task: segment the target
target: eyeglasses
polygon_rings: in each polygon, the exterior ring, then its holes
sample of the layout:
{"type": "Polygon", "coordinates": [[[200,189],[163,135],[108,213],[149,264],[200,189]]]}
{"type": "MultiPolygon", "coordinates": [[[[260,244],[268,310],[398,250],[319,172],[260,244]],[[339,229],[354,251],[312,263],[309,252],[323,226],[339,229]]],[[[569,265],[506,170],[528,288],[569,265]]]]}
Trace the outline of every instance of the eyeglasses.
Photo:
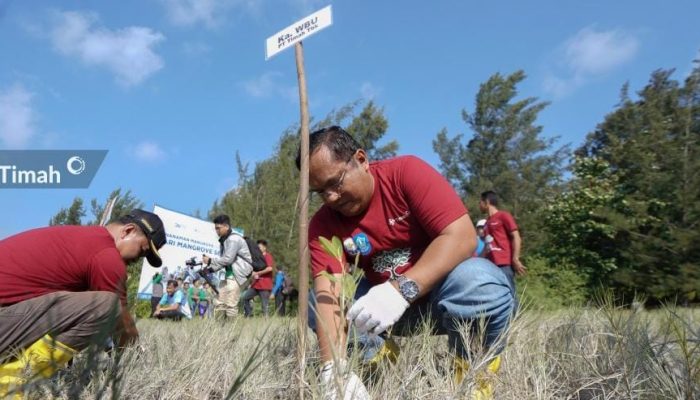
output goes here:
{"type": "Polygon", "coordinates": [[[348,171],[347,167],[353,159],[352,157],[346,161],[344,168],[342,173],[335,183],[332,183],[323,189],[311,191],[326,200],[332,196],[330,195],[334,195],[338,197],[342,194],[342,189],[345,177],[348,171]]]}

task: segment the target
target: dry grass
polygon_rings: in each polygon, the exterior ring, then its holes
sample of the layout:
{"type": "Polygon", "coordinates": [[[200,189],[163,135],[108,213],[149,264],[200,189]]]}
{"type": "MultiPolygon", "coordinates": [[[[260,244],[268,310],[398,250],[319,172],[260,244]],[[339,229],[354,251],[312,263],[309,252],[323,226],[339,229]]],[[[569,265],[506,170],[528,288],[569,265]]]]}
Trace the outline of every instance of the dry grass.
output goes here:
{"type": "MultiPolygon", "coordinates": [[[[670,309],[636,313],[607,306],[600,309],[575,309],[553,313],[524,312],[513,325],[496,386],[496,399],[700,399],[700,310],[670,309]]],[[[195,399],[297,399],[295,320],[275,318],[267,320],[259,318],[232,322],[199,320],[177,323],[143,320],[138,322],[145,353],[131,348],[120,357],[93,357],[85,351],[69,371],[33,389],[32,398],[195,399]]],[[[475,374],[470,375],[460,388],[453,385],[450,372],[451,358],[447,349],[446,337],[423,335],[398,339],[402,352],[396,365],[384,366],[367,378],[369,390],[374,399],[438,399],[466,398],[475,374]]],[[[306,398],[318,398],[316,377],[317,365],[314,336],[309,336],[306,398]]],[[[483,355],[473,361],[477,369],[484,363],[483,355]]]]}

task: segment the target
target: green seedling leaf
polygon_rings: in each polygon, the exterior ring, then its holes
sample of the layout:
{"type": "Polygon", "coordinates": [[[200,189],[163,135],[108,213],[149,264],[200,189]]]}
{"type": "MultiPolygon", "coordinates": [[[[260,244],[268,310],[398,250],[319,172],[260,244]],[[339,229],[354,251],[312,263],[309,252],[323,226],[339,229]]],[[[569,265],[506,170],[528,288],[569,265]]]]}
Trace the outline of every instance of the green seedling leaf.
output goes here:
{"type": "Polygon", "coordinates": [[[319,235],[319,241],[325,252],[329,255],[342,262],[342,245],[337,237],[333,237],[332,242],[324,237],[319,235]]]}

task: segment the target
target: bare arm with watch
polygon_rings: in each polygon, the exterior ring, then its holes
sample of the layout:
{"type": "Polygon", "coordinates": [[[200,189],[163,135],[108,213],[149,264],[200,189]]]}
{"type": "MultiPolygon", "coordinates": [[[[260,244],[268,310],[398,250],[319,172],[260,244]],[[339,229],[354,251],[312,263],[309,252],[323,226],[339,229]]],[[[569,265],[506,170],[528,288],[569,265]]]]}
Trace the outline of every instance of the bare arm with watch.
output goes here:
{"type": "Polygon", "coordinates": [[[450,224],[432,241],[416,264],[402,276],[393,281],[389,281],[371,288],[367,294],[356,301],[350,310],[347,316],[348,321],[354,324],[360,333],[368,332],[378,334],[384,331],[398,320],[413,301],[430,292],[434,286],[447,276],[456,266],[469,257],[476,247],[476,232],[467,213],[450,224]]]}

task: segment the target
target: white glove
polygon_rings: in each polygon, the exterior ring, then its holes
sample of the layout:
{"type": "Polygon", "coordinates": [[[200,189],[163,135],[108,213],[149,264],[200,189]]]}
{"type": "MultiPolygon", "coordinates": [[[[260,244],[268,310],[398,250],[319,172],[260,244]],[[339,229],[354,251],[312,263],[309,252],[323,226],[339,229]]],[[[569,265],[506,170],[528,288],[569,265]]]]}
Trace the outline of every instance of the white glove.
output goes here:
{"type": "Polygon", "coordinates": [[[360,334],[365,333],[379,334],[398,321],[410,304],[403,297],[397,289],[393,287],[390,281],[387,282],[373,287],[363,296],[356,301],[350,309],[347,315],[348,322],[355,324],[356,328],[360,334]]]}
{"type": "Polygon", "coordinates": [[[346,361],[340,360],[337,365],[332,361],[326,363],[322,366],[319,377],[321,394],[324,400],[372,400],[360,378],[353,372],[348,369],[346,361]],[[341,397],[338,393],[342,393],[341,397]]]}

